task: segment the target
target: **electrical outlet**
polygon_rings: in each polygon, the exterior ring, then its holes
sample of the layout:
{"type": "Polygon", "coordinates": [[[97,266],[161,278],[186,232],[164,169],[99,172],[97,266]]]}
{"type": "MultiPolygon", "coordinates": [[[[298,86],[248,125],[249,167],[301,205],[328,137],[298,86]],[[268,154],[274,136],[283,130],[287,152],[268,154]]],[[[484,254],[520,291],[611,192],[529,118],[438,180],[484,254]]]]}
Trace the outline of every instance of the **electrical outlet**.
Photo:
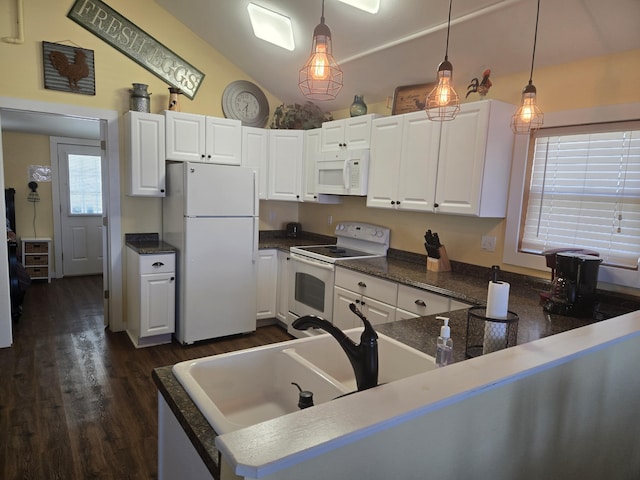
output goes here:
{"type": "Polygon", "coordinates": [[[493,236],[484,235],[483,237],[482,235],[481,245],[481,249],[487,251],[494,252],[496,247],[496,238],[497,237],[493,236]]]}
{"type": "Polygon", "coordinates": [[[269,213],[269,221],[272,222],[275,220],[276,215],[274,211],[272,210],[270,210],[269,213]]]}
{"type": "Polygon", "coordinates": [[[332,225],[333,221],[332,215],[328,215],[327,219],[327,223],[330,227],[332,225]]]}

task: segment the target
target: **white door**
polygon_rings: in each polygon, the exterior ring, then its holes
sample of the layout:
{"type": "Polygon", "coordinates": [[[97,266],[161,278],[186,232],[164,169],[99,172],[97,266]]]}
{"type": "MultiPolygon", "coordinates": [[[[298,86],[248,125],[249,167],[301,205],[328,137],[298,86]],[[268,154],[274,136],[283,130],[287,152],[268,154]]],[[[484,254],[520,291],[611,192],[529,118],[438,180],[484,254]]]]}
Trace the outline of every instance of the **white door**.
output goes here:
{"type": "Polygon", "coordinates": [[[101,274],[103,270],[102,199],[102,176],[101,153],[99,147],[58,144],[58,163],[60,197],[60,212],[62,235],[62,274],[71,276],[101,274]]]}

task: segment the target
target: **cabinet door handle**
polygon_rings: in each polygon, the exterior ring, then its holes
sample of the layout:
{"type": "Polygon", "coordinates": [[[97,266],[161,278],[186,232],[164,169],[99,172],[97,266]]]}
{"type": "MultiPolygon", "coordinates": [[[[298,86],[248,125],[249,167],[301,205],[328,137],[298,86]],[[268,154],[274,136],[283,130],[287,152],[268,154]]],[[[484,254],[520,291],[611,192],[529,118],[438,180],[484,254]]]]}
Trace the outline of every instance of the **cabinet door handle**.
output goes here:
{"type": "Polygon", "coordinates": [[[201,158],[203,158],[204,160],[205,156],[204,154],[203,154],[201,154],[201,158]]]}
{"type": "Polygon", "coordinates": [[[368,287],[367,286],[366,283],[365,283],[361,281],[359,283],[358,281],[358,286],[364,288],[368,287]]]}
{"type": "Polygon", "coordinates": [[[170,281],[174,281],[175,279],[175,277],[170,277],[170,281]]]}
{"type": "Polygon", "coordinates": [[[392,204],[390,205],[395,205],[396,202],[392,200],[390,203],[392,204]]]}
{"type": "Polygon", "coordinates": [[[161,262],[160,263],[159,261],[154,263],[151,265],[155,268],[158,268],[164,266],[165,264],[161,262]]]}
{"type": "Polygon", "coordinates": [[[439,206],[439,204],[438,203],[434,203],[434,208],[438,208],[439,206]]]}
{"type": "Polygon", "coordinates": [[[426,307],[426,303],[422,300],[420,299],[416,299],[414,303],[419,306],[424,307],[426,307]]]}

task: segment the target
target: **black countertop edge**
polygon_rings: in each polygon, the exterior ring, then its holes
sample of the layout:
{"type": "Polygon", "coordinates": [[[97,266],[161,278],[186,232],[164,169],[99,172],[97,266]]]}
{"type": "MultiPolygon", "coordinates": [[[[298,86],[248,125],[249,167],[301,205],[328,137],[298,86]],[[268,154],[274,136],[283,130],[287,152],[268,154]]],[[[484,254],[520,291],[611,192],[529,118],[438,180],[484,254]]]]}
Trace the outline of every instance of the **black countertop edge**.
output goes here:
{"type": "Polygon", "coordinates": [[[214,479],[220,480],[220,453],[215,445],[216,433],[189,396],[172,372],[172,366],[156,367],[152,372],[152,377],[159,391],[188,437],[214,479]]]}
{"type": "Polygon", "coordinates": [[[125,245],[141,255],[172,253],[176,253],[176,248],[173,246],[159,239],[159,233],[127,233],[125,236],[125,245]]]}

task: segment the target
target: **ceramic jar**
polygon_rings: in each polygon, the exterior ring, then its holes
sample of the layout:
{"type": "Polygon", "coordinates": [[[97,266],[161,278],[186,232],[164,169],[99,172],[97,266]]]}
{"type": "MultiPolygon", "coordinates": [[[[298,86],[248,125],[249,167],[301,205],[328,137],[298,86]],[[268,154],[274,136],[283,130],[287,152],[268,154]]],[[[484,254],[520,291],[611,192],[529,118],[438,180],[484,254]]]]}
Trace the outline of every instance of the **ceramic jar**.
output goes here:
{"type": "Polygon", "coordinates": [[[362,95],[355,95],[354,100],[350,107],[350,116],[353,117],[363,115],[367,113],[367,106],[364,101],[362,95]]]}

